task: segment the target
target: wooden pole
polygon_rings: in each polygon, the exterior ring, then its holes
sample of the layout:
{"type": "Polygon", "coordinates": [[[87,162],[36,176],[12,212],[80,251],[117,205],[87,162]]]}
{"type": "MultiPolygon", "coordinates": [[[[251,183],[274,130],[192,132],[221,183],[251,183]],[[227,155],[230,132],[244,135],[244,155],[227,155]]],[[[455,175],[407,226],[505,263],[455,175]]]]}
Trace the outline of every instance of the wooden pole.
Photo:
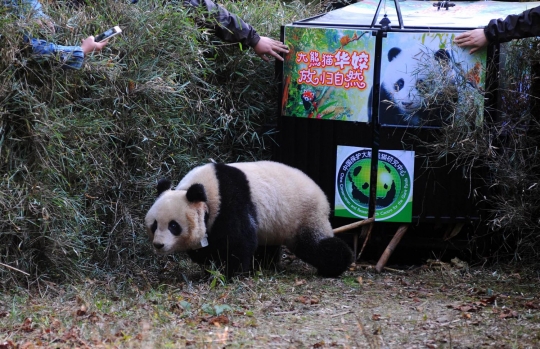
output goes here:
{"type": "MultiPolygon", "coordinates": [[[[371,224],[367,227],[364,227],[365,230],[367,228],[367,234],[366,232],[365,237],[360,253],[357,255],[356,256],[355,261],[359,260],[370,237],[374,224],[371,224]]],[[[373,217],[369,218],[374,220],[374,218],[373,217]]],[[[356,251],[355,252],[356,254],[356,251]]]]}
{"type": "Polygon", "coordinates": [[[399,227],[394,236],[381,256],[376,266],[376,271],[380,273],[386,264],[389,258],[399,243],[401,239],[407,230],[409,225],[404,224],[399,227]]]}
{"type": "Polygon", "coordinates": [[[372,223],[374,222],[374,217],[371,217],[364,220],[355,222],[350,224],[333,229],[334,234],[335,234],[350,230],[357,227],[372,223]]]}

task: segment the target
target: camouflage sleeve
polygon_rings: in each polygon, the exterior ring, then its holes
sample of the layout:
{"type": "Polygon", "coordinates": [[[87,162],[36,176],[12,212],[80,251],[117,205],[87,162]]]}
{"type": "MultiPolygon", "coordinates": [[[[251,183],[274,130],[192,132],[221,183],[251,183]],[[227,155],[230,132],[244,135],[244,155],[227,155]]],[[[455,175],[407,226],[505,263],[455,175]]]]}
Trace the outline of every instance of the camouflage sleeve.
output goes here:
{"type": "Polygon", "coordinates": [[[214,30],[216,35],[223,41],[234,43],[239,43],[253,47],[259,42],[260,38],[255,29],[236,15],[229,12],[227,10],[210,0],[184,0],[184,5],[199,8],[207,12],[211,17],[205,21],[207,26],[214,30]]]}

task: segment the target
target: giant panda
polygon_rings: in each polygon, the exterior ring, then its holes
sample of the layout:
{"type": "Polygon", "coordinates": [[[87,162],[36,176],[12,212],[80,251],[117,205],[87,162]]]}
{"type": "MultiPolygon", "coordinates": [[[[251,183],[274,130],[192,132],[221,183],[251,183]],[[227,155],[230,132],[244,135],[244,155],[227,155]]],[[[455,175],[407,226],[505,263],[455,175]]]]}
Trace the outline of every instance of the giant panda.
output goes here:
{"type": "MultiPolygon", "coordinates": [[[[404,50],[398,47],[393,47],[388,50],[387,55],[388,60],[381,78],[379,114],[379,123],[389,125],[422,126],[440,126],[443,118],[440,108],[431,108],[427,111],[422,104],[423,100],[418,90],[421,85],[425,84],[426,72],[426,66],[436,64],[440,67],[449,62],[450,58],[447,50],[440,49],[427,56],[426,52],[417,47],[404,50]]],[[[369,117],[371,121],[371,104],[369,110],[369,117]]]]}
{"type": "Polygon", "coordinates": [[[157,254],[168,254],[178,251],[185,251],[193,261],[201,265],[216,264],[222,267],[227,277],[252,271],[254,255],[258,248],[269,248],[284,245],[299,258],[315,267],[322,277],[336,277],[343,273],[353,261],[353,253],[344,241],[334,236],[329,220],[330,206],[324,193],[316,183],[299,170],[277,162],[266,161],[224,164],[212,163],[196,167],[186,174],[174,190],[170,189],[171,182],[162,180],[158,183],[158,198],[146,214],[145,223],[157,254]]]}

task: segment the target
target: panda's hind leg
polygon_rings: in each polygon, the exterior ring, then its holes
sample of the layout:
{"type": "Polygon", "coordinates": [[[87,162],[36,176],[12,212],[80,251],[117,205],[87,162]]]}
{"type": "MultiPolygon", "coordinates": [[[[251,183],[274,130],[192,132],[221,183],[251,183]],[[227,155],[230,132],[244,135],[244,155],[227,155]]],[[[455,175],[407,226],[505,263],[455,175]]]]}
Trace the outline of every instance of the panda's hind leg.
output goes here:
{"type": "Polygon", "coordinates": [[[347,270],[353,261],[353,252],[345,242],[339,238],[335,237],[329,237],[319,241],[318,252],[319,265],[317,266],[318,272],[321,276],[328,277],[337,277],[347,270]]]}
{"type": "Polygon", "coordinates": [[[258,247],[255,253],[254,258],[254,267],[257,271],[257,269],[261,269],[279,271],[281,270],[282,248],[282,245],[264,245],[258,247]]]}
{"type": "Polygon", "coordinates": [[[315,267],[320,275],[324,277],[336,277],[342,274],[350,265],[353,261],[353,252],[344,241],[336,237],[325,237],[321,238],[321,234],[305,228],[296,236],[294,241],[287,245],[296,256],[307,263],[315,267]]]}

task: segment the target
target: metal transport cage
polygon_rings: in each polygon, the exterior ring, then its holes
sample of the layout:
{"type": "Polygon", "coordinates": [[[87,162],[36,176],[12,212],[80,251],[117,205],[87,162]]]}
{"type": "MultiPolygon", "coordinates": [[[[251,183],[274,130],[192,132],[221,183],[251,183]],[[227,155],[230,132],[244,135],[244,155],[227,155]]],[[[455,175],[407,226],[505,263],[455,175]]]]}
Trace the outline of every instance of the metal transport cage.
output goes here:
{"type": "Polygon", "coordinates": [[[276,72],[281,82],[278,124],[278,145],[273,153],[275,159],[303,170],[321,186],[332,204],[333,226],[373,217],[378,222],[420,225],[424,223],[447,224],[464,224],[480,220],[479,199],[483,197],[485,170],[452,167],[447,159],[432,163],[423,144],[430,141],[442,125],[466,117],[479,127],[496,114],[497,58],[498,47],[489,47],[470,55],[468,48],[460,48],[453,44],[454,37],[464,31],[485,26],[491,19],[519,13],[529,8],[539,6],[540,2],[516,3],[493,1],[386,1],[364,0],[343,8],[282,26],[282,39],[290,48],[285,60],[276,64],[276,72]],[[446,101],[428,104],[425,96],[442,88],[450,99],[451,109],[446,101]]]}

